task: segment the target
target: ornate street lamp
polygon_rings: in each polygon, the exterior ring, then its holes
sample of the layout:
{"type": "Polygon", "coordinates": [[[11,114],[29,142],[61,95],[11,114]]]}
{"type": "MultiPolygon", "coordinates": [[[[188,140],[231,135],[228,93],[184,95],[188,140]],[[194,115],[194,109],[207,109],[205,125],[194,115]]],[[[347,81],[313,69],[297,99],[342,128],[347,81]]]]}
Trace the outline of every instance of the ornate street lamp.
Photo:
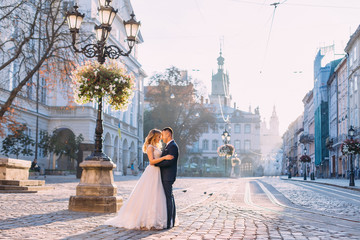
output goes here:
{"type": "MultiPolygon", "coordinates": [[[[353,155],[351,152],[350,157],[350,179],[349,186],[355,186],[354,175],[353,159],[353,155]]],[[[350,126],[349,130],[348,131],[348,136],[349,136],[352,141],[355,133],[355,131],[353,127],[354,126],[350,126]]]]}
{"type": "Polygon", "coordinates": [[[227,132],[226,128],[222,135],[222,139],[224,142],[224,144],[228,144],[230,141],[230,139],[231,137],[229,132],[227,132]]]}
{"type": "Polygon", "coordinates": [[[292,178],[291,171],[291,161],[289,157],[286,157],[286,159],[288,163],[288,172],[289,170],[288,177],[289,179],[292,178]]]}
{"type": "MultiPolygon", "coordinates": [[[[72,46],[76,53],[83,53],[86,57],[91,58],[97,57],[98,63],[103,64],[106,58],[116,59],[122,56],[129,56],[136,42],[140,25],[141,24],[134,19],[135,15],[132,11],[130,20],[123,22],[124,24],[127,36],[127,41],[129,49],[126,53],[114,45],[106,46],[106,43],[111,31],[111,26],[115,18],[118,11],[111,6],[111,0],[99,0],[99,6],[98,10],[99,14],[100,25],[95,25],[96,38],[97,42],[94,44],[88,44],[80,49],[76,46],[76,42],[79,32],[80,27],[85,15],[80,13],[76,4],[71,11],[67,12],[67,16],[66,16],[72,38],[72,46]]],[[[93,154],[85,159],[88,160],[99,160],[111,161],[111,159],[102,152],[102,145],[103,141],[102,136],[103,132],[102,119],[102,98],[99,98],[95,134],[95,150],[93,154]]]]}
{"type": "Polygon", "coordinates": [[[99,0],[99,6],[98,10],[100,18],[100,26],[96,25],[95,27],[97,43],[95,44],[88,44],[80,49],[76,46],[76,42],[80,27],[85,15],[78,12],[78,6],[76,5],[74,6],[72,11],[67,13],[67,19],[72,37],[72,45],[76,53],[83,53],[86,57],[90,58],[97,57],[99,62],[102,64],[105,62],[106,56],[112,59],[116,59],[122,56],[129,56],[136,42],[140,24],[141,26],[140,22],[136,21],[134,13],[131,14],[131,19],[127,21],[124,21],[124,24],[127,36],[127,41],[129,49],[126,53],[114,45],[105,46],[107,38],[108,38],[111,30],[111,26],[115,18],[117,12],[114,8],[110,6],[111,0],[99,0]]]}
{"type": "MultiPolygon", "coordinates": [[[[229,131],[228,133],[226,129],[225,129],[222,135],[222,139],[226,147],[227,144],[229,144],[231,137],[229,131]]],[[[225,156],[225,160],[224,169],[225,167],[224,171],[226,177],[227,176],[228,162],[228,154],[226,154],[225,156]]]]}

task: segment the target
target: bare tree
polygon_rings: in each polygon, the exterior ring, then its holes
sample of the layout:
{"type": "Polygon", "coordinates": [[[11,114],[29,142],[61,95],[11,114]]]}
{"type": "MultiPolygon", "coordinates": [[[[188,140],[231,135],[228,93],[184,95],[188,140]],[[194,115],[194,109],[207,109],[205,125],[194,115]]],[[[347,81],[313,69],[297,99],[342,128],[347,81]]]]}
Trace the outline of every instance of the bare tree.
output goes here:
{"type": "Polygon", "coordinates": [[[25,91],[24,86],[34,86],[33,77],[42,78],[46,80],[47,85],[54,87],[55,85],[68,83],[67,75],[74,65],[76,58],[71,47],[71,42],[66,22],[65,14],[68,9],[67,1],[57,0],[4,0],[0,8],[0,88],[6,88],[10,90],[9,96],[3,104],[0,103],[0,130],[11,118],[12,108],[22,108],[16,105],[14,101],[21,91],[25,91]]]}

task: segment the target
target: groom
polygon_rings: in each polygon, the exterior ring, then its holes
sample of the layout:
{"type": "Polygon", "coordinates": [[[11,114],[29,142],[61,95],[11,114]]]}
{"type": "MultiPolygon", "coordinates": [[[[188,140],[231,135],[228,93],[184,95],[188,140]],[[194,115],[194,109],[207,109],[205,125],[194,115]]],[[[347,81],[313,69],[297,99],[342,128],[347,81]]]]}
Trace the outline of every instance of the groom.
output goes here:
{"type": "Polygon", "coordinates": [[[178,147],[173,138],[173,130],[169,127],[167,127],[162,130],[162,139],[166,146],[162,153],[161,157],[167,155],[172,155],[174,158],[171,160],[165,160],[154,165],[160,167],[162,183],[165,192],[167,209],[167,228],[173,227],[174,225],[176,213],[175,207],[175,203],[173,194],[172,190],[172,186],[176,179],[177,167],[177,162],[179,154],[178,147]]]}

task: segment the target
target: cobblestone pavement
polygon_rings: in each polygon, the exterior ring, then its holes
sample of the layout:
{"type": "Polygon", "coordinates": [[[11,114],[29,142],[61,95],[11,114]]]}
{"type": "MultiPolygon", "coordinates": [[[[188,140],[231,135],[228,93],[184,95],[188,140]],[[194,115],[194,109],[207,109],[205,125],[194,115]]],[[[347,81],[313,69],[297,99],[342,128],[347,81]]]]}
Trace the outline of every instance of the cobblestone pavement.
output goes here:
{"type": "MultiPolygon", "coordinates": [[[[178,178],[174,186],[174,193],[180,225],[169,230],[155,231],[143,231],[127,230],[103,225],[104,221],[110,218],[116,214],[102,214],[71,212],[67,210],[69,197],[75,194],[75,189],[78,182],[73,175],[65,177],[50,177],[46,179],[47,185],[54,186],[54,190],[45,191],[34,194],[0,194],[0,239],[195,239],[311,239],[359,239],[360,232],[359,225],[359,216],[348,216],[331,214],[294,204],[273,186],[271,182],[282,181],[277,178],[249,178],[235,179],[213,178],[178,178]]],[[[118,188],[118,194],[126,200],[139,177],[115,177],[118,188]]],[[[354,199],[355,205],[358,198],[354,193],[354,199]]],[[[292,182],[285,182],[292,188],[292,182]]]]}

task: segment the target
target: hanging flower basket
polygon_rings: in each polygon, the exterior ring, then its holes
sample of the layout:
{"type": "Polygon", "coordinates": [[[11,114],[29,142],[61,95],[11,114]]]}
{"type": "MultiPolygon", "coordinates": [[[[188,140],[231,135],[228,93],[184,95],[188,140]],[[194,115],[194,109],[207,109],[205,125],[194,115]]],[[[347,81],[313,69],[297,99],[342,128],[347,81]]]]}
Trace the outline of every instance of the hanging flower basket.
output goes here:
{"type": "Polygon", "coordinates": [[[343,155],[354,154],[359,154],[360,152],[360,144],[358,140],[356,139],[350,140],[352,139],[348,139],[344,141],[341,146],[341,151],[343,155]]]}
{"type": "Polygon", "coordinates": [[[229,157],[233,155],[234,154],[234,150],[235,150],[234,146],[229,144],[225,144],[227,145],[223,145],[219,147],[217,151],[218,155],[222,157],[226,156],[229,157]]]}
{"type": "Polygon", "coordinates": [[[87,61],[82,65],[77,67],[71,74],[72,86],[74,93],[75,102],[79,104],[85,104],[94,101],[98,101],[99,98],[104,98],[105,102],[111,105],[113,110],[117,110],[126,111],[134,95],[134,89],[135,83],[133,74],[128,74],[124,65],[118,61],[112,60],[104,64],[101,64],[96,61],[87,61]]]}
{"type": "Polygon", "coordinates": [[[239,158],[235,157],[234,156],[231,160],[232,164],[233,167],[237,165],[241,164],[241,160],[239,158]]]}
{"type": "Polygon", "coordinates": [[[303,162],[311,162],[311,160],[310,156],[306,155],[302,155],[300,158],[300,161],[303,162]]]}

